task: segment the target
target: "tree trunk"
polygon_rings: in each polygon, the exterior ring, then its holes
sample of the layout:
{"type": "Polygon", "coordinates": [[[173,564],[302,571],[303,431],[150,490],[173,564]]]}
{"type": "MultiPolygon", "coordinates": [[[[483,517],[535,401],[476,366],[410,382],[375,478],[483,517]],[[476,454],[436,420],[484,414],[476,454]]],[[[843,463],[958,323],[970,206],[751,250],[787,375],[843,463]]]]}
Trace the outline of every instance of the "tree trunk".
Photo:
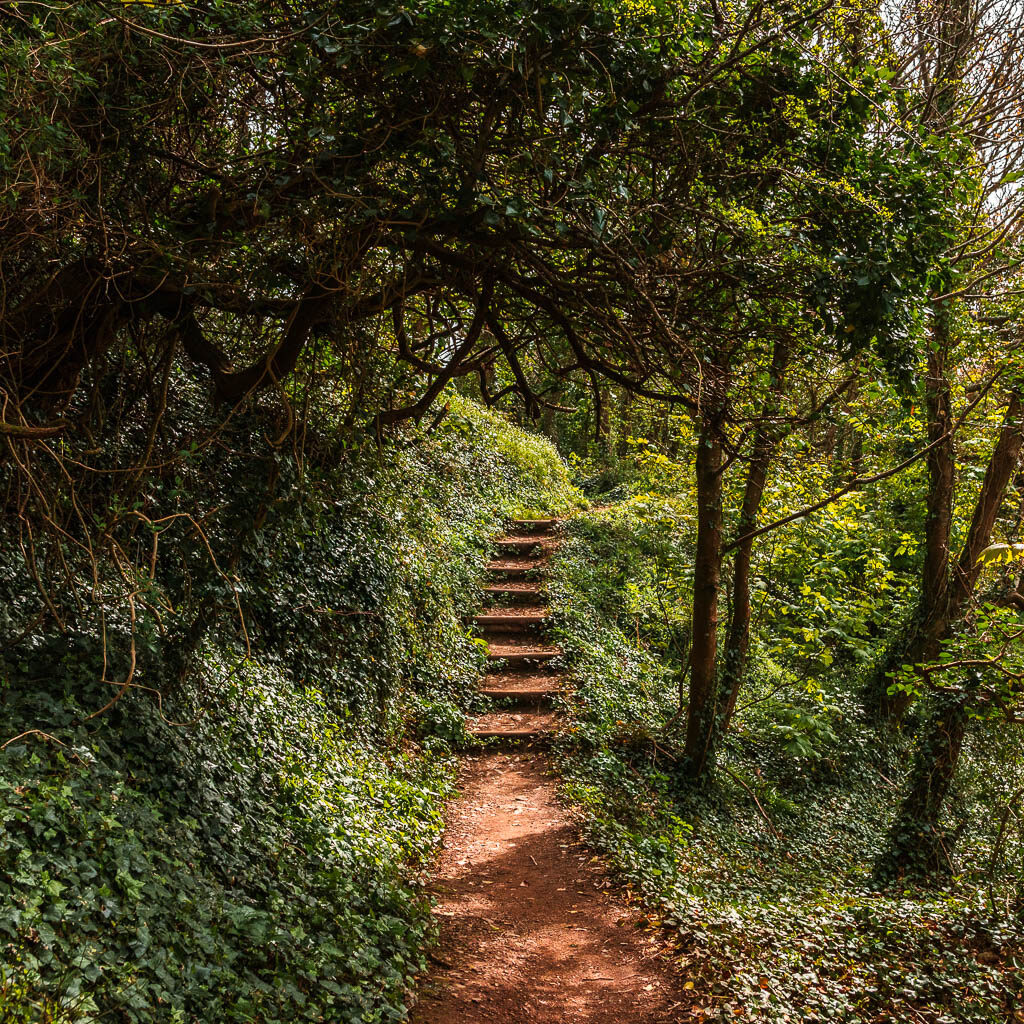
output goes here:
{"type": "MultiPolygon", "coordinates": [[[[955,478],[952,436],[928,453],[929,487],[925,555],[920,603],[915,615],[888,649],[866,688],[866,708],[886,720],[900,720],[912,700],[910,694],[889,694],[890,674],[905,664],[916,664],[931,658],[952,617],[944,602],[948,586],[949,534],[955,478]]],[[[961,91],[959,86],[968,56],[977,38],[977,12],[970,0],[952,0],[923,11],[918,30],[929,39],[929,60],[921,61],[924,124],[937,134],[946,134],[961,91]]],[[[948,304],[932,304],[933,321],[925,392],[929,443],[938,439],[951,425],[951,407],[946,362],[951,346],[951,308],[948,304]]]]}
{"type": "Polygon", "coordinates": [[[606,453],[609,431],[609,410],[607,401],[602,393],[600,383],[595,374],[591,372],[589,376],[593,401],[595,422],[594,423],[594,441],[599,452],[606,453]]]}
{"type": "Polygon", "coordinates": [[[922,606],[929,616],[943,604],[947,590],[954,486],[955,482],[954,440],[950,433],[952,424],[951,395],[947,372],[947,362],[950,345],[950,309],[944,307],[936,310],[932,344],[929,348],[925,392],[928,443],[934,445],[927,457],[929,483],[926,511],[925,553],[922,580],[922,606]]]}
{"type": "Polygon", "coordinates": [[[951,312],[948,306],[935,307],[932,336],[928,351],[925,399],[928,444],[933,446],[927,455],[928,487],[926,506],[924,559],[919,602],[911,624],[892,644],[877,669],[869,687],[869,704],[882,720],[899,721],[909,708],[912,696],[904,692],[889,694],[890,674],[905,664],[917,664],[934,659],[948,616],[946,604],[948,594],[951,527],[955,484],[954,440],[950,433],[952,422],[951,392],[947,374],[948,355],[951,347],[951,312]]]}
{"type": "Polygon", "coordinates": [[[27,300],[5,316],[0,324],[0,371],[14,387],[11,397],[16,404],[37,408],[50,415],[65,406],[77,387],[80,375],[89,362],[100,355],[113,343],[117,332],[131,317],[126,297],[131,295],[132,282],[123,275],[117,279],[95,260],[83,258],[56,272],[27,300]]]}
{"type": "Polygon", "coordinates": [[[549,406],[544,406],[541,416],[541,422],[542,432],[554,443],[558,444],[558,428],[554,410],[549,406]]]}
{"type": "Polygon", "coordinates": [[[633,430],[632,418],[633,410],[633,395],[628,389],[622,388],[620,394],[617,415],[617,427],[618,433],[617,438],[616,453],[619,458],[625,457],[629,451],[628,439],[632,436],[633,430]]]}
{"type": "MultiPolygon", "coordinates": [[[[718,740],[728,729],[744,676],[749,648],[751,612],[750,601],[750,568],[754,539],[750,538],[740,542],[734,555],[732,612],[719,693],[720,704],[713,745],[716,749],[718,740]]],[[[769,442],[760,452],[756,452],[750,464],[744,490],[743,506],[738,527],[741,535],[754,529],[767,477],[773,446],[769,442]]]]}
{"type": "Polygon", "coordinates": [[[685,770],[691,779],[698,780],[706,775],[716,716],[716,666],[719,598],[722,554],[722,448],[717,421],[705,419],[700,432],[695,463],[698,521],[694,575],[694,590],[689,667],[689,697],[684,755],[685,770]]]}
{"type": "Polygon", "coordinates": [[[739,538],[733,563],[733,596],[731,620],[719,690],[719,706],[709,762],[713,761],[719,740],[728,730],[745,673],[750,637],[750,570],[754,538],[744,536],[755,529],[770,466],[778,443],[777,432],[771,421],[780,408],[784,377],[789,360],[790,350],[788,341],[778,341],[773,350],[771,391],[765,401],[760,425],[755,433],[737,530],[739,538]]]}
{"type": "MultiPolygon", "coordinates": [[[[968,713],[974,686],[957,695],[940,694],[935,697],[936,711],[925,731],[911,774],[908,791],[891,829],[888,846],[875,867],[880,875],[896,875],[909,872],[926,873],[942,868],[949,856],[937,823],[954,776],[968,721],[968,713]]],[[[981,570],[980,556],[990,542],[992,531],[1024,444],[1021,397],[1015,393],[1011,399],[981,487],[968,535],[953,572],[943,612],[917,641],[920,648],[937,652],[972,598],[981,570]]]]}
{"type": "Polygon", "coordinates": [[[934,712],[927,725],[912,766],[907,792],[889,832],[887,846],[875,864],[875,874],[884,878],[906,875],[927,875],[949,869],[951,851],[948,838],[938,825],[944,803],[953,782],[968,723],[968,706],[971,690],[953,695],[943,694],[936,698],[934,712]]]}
{"type": "Polygon", "coordinates": [[[1015,392],[1011,396],[978,498],[967,537],[952,575],[949,600],[947,605],[951,618],[959,616],[972,596],[982,567],[980,560],[982,553],[990,543],[992,532],[1010,482],[1016,470],[1024,441],[1023,405],[1020,394],[1015,392]]]}

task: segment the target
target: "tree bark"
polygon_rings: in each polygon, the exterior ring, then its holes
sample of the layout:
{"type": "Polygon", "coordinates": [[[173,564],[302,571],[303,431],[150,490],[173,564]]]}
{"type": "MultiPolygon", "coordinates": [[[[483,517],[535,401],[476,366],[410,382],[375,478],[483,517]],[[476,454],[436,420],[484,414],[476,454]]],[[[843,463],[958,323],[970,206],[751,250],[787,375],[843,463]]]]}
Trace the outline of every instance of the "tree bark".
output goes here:
{"type": "Polygon", "coordinates": [[[728,730],[745,673],[750,639],[750,568],[755,537],[745,536],[755,529],[771,463],[778,443],[777,430],[770,421],[781,405],[784,376],[789,362],[790,350],[788,341],[778,341],[773,350],[771,391],[765,401],[760,425],[755,433],[737,530],[741,539],[736,549],[733,566],[733,598],[731,620],[719,690],[719,704],[715,731],[712,741],[712,757],[719,740],[728,730]]]}
{"type": "Polygon", "coordinates": [[[950,586],[949,609],[952,616],[958,616],[966,606],[973,593],[982,569],[981,555],[990,542],[997,516],[1005,498],[1007,489],[1017,467],[1024,441],[1024,404],[1019,393],[1014,392],[1008,405],[975,508],[968,534],[953,572],[950,586]]]}
{"type": "Polygon", "coordinates": [[[0,325],[0,371],[17,404],[26,408],[34,406],[47,414],[66,405],[78,384],[80,375],[89,361],[104,352],[115,338],[117,331],[131,316],[119,294],[131,282],[107,274],[104,267],[95,260],[83,258],[54,273],[33,295],[5,317],[0,325]]]}
{"type": "Polygon", "coordinates": [[[890,675],[903,664],[916,664],[933,659],[948,618],[947,602],[949,581],[950,545],[955,479],[954,440],[950,433],[952,422],[951,392],[947,372],[951,341],[951,312],[948,306],[935,307],[931,343],[928,350],[925,401],[928,443],[935,446],[927,454],[928,488],[926,504],[924,557],[919,601],[911,625],[890,645],[869,686],[869,705],[882,720],[900,721],[909,707],[913,697],[905,692],[889,693],[890,675]]]}
{"type": "Polygon", "coordinates": [[[940,830],[939,821],[945,800],[952,786],[968,723],[968,707],[971,691],[954,694],[942,694],[936,698],[934,712],[925,729],[912,766],[907,792],[889,831],[887,846],[875,864],[875,874],[883,878],[906,875],[927,875],[948,869],[951,851],[949,838],[940,830]]]}
{"type": "Polygon", "coordinates": [[[926,509],[926,527],[921,599],[926,618],[942,606],[947,591],[954,487],[955,481],[954,440],[950,433],[952,422],[952,409],[950,387],[947,375],[947,363],[950,346],[950,311],[947,306],[936,310],[932,342],[928,352],[925,391],[928,444],[934,444],[927,457],[929,484],[926,509]]]}
{"type": "Polygon", "coordinates": [[[270,383],[275,384],[288,377],[294,369],[316,322],[324,316],[335,294],[323,288],[314,286],[297,303],[285,326],[280,344],[259,360],[240,370],[233,372],[214,372],[216,400],[223,402],[237,402],[252,392],[270,383]]]}
{"type": "MultiPolygon", "coordinates": [[[[970,685],[961,693],[936,695],[936,711],[927,727],[911,772],[908,790],[892,827],[887,848],[875,866],[878,874],[928,873],[942,868],[949,854],[937,822],[954,777],[967,728],[969,708],[976,685],[970,685]]],[[[1013,393],[975,506],[972,522],[951,579],[942,615],[917,640],[920,649],[937,651],[970,602],[981,571],[981,555],[988,544],[1009,483],[1016,468],[1024,441],[1021,397],[1013,393]]]]}
{"type": "Polygon", "coordinates": [[[599,450],[603,452],[606,450],[609,431],[609,413],[608,404],[604,399],[596,376],[592,371],[588,373],[593,401],[595,421],[594,426],[594,441],[599,450]]]}
{"type": "Polygon", "coordinates": [[[627,388],[621,388],[619,397],[617,423],[618,432],[616,453],[619,458],[625,457],[629,451],[628,438],[632,436],[633,428],[632,422],[633,404],[633,395],[627,388]]]}
{"type": "MultiPolygon", "coordinates": [[[[955,479],[952,436],[928,453],[929,483],[925,553],[920,601],[916,613],[890,645],[864,691],[867,710],[885,720],[898,721],[906,711],[912,699],[908,693],[889,694],[890,675],[904,664],[917,664],[932,657],[954,614],[946,606],[949,577],[949,535],[955,479]]],[[[919,63],[923,101],[922,122],[937,134],[947,134],[960,92],[964,66],[977,37],[977,12],[969,0],[951,0],[923,12],[918,27],[930,58],[919,63]]],[[[952,347],[950,305],[938,303],[932,305],[933,322],[925,394],[930,442],[947,433],[952,419],[946,363],[952,347]]]]}
{"type": "Polygon", "coordinates": [[[412,405],[383,411],[377,414],[374,421],[378,433],[382,428],[411,418],[418,422],[431,406],[444,387],[458,372],[464,360],[476,345],[485,324],[488,308],[493,291],[493,279],[487,279],[477,297],[474,315],[463,339],[452,355],[440,374],[433,379],[419,400],[412,405]]]}
{"type": "Polygon", "coordinates": [[[688,705],[684,755],[685,771],[695,781],[704,778],[708,771],[716,714],[716,666],[718,623],[718,604],[720,588],[723,538],[722,521],[722,447],[717,420],[704,420],[699,438],[695,463],[698,521],[694,575],[694,592],[692,616],[688,705]]]}

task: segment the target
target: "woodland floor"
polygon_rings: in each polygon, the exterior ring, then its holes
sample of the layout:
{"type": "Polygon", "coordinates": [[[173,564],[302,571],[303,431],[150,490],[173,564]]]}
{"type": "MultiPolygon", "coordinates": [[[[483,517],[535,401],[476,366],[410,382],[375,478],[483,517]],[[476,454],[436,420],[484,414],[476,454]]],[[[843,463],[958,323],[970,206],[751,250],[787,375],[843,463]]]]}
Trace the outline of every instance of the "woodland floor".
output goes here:
{"type": "Polygon", "coordinates": [[[527,748],[518,751],[488,752],[464,760],[459,797],[450,810],[446,841],[431,887],[442,934],[432,970],[424,981],[412,1020],[416,1024],[669,1024],[684,1020],[682,980],[662,956],[655,933],[644,931],[638,914],[615,899],[603,870],[584,845],[567,812],[558,803],[550,763],[546,755],[527,748]]]}

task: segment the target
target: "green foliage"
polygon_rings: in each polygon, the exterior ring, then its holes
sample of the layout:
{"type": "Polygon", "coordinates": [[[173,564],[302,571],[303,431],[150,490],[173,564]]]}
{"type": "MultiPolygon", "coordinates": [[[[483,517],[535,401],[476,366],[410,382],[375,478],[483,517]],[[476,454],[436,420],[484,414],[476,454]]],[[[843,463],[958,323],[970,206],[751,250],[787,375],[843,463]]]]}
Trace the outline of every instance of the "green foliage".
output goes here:
{"type": "MultiPolygon", "coordinates": [[[[983,735],[971,747],[951,823],[959,838],[955,875],[944,891],[924,890],[902,883],[880,889],[870,876],[898,797],[911,750],[911,738],[878,731],[863,717],[854,666],[877,655],[885,641],[885,604],[873,604],[880,579],[890,580],[889,598],[907,589],[902,520],[878,522],[858,501],[783,533],[771,549],[771,594],[756,623],[751,666],[714,788],[698,795],[677,782],[680,660],[675,645],[688,619],[686,563],[692,536],[692,498],[664,459],[661,494],[645,454],[634,484],[641,494],[574,518],[556,564],[553,599],[576,685],[568,706],[573,722],[559,750],[567,794],[582,806],[589,837],[608,857],[621,878],[656,910],[707,1020],[832,1022],[921,1021],[930,1024],[1003,1024],[1020,1002],[1024,957],[1014,905],[1024,851],[1013,811],[1021,769],[1018,735],[1005,732],[997,748],[983,735]],[[828,601],[834,634],[814,625],[828,601]]],[[[788,501],[805,501],[814,470],[784,482],[788,501]]]]}
{"type": "Polygon", "coordinates": [[[516,496],[508,507],[510,514],[525,518],[535,515],[564,515],[581,507],[584,501],[570,480],[568,469],[550,440],[512,424],[500,413],[482,409],[458,395],[451,396],[446,424],[448,431],[456,431],[492,453],[494,458],[515,469],[519,477],[513,481],[516,496]]]}
{"type": "MultiPolygon", "coordinates": [[[[864,873],[912,742],[874,733],[853,699],[864,671],[917,615],[926,464],[801,516],[800,507],[910,454],[933,429],[913,405],[938,295],[967,295],[947,317],[959,344],[952,406],[977,410],[958,442],[952,543],[962,541],[1000,418],[998,390],[1020,380],[1008,357],[1020,301],[976,302],[972,291],[1017,264],[1010,233],[984,221],[986,158],[1000,164],[996,107],[963,83],[924,97],[929,46],[907,58],[896,13],[849,12],[814,3],[443,0],[310,4],[201,2],[13,4],[0,30],[0,381],[6,518],[0,525],[0,621],[4,634],[0,714],[5,830],[0,846],[6,997],[22,1014],[57,1020],[394,1020],[428,928],[409,873],[435,843],[468,688],[483,655],[462,624],[477,594],[487,539],[503,515],[575,511],[582,503],[553,447],[466,400],[521,401],[576,453],[576,472],[614,504],[577,518],[552,589],[566,651],[581,680],[564,754],[571,787],[616,861],[696,944],[737,965],[713,994],[722,1013],[868,1021],[892,1010],[986,1021],[1009,1005],[1010,951],[1001,920],[1021,849],[1019,831],[977,824],[994,798],[1010,821],[1021,775],[1017,760],[993,797],[989,756],[972,748],[962,848],[993,863],[986,928],[996,962],[956,951],[951,936],[975,933],[980,876],[968,868],[947,901],[866,889],[864,873]],[[715,552],[693,573],[695,437],[725,458],[722,531],[734,541],[761,520],[788,523],[752,552],[753,639],[719,790],[703,803],[682,793],[678,753],[693,593],[717,593],[715,552]],[[743,472],[771,464],[761,507],[744,514],[743,472]],[[790,870],[812,859],[823,835],[835,848],[811,870],[790,870]],[[671,398],[674,412],[647,407],[631,391],[671,398]]],[[[939,665],[896,672],[894,688],[977,686],[979,730],[1019,699],[1018,517],[985,558],[987,597],[943,640],[939,665]]],[[[711,743],[712,701],[690,716],[711,743]]],[[[929,38],[927,4],[911,36],[929,38]]]]}
{"type": "MultiPolygon", "coordinates": [[[[564,509],[575,497],[553,448],[460,400],[451,421],[405,451],[352,451],[340,464],[308,463],[302,475],[281,455],[274,498],[263,525],[245,531],[232,579],[201,570],[210,552],[179,548],[192,567],[188,592],[180,590],[181,566],[168,557],[149,586],[164,598],[178,593],[181,606],[161,599],[162,621],[140,606],[134,625],[138,669],[118,703],[95,719],[126,664],[126,611],[112,604],[107,613],[107,673],[102,642],[87,613],[68,636],[38,634],[5,654],[0,734],[13,740],[0,754],[0,875],[3,1020],[7,1021],[385,1021],[403,1019],[405,994],[433,929],[414,874],[439,838],[443,799],[452,791],[452,748],[464,739],[462,708],[482,658],[462,622],[475,603],[486,544],[502,518],[543,501],[564,509]],[[213,620],[189,651],[172,642],[196,616],[213,620]]],[[[207,522],[207,539],[220,562],[237,539],[232,527],[267,499],[262,475],[237,476],[219,515],[207,522]]],[[[7,609],[29,606],[24,579],[8,565],[3,576],[7,609]]],[[[188,480],[173,484],[174,503],[187,499],[188,480]]]]}
{"type": "Polygon", "coordinates": [[[279,675],[244,672],[211,688],[202,724],[179,736],[138,709],[120,716],[114,735],[101,738],[69,727],[58,730],[68,748],[34,740],[7,748],[3,769],[5,834],[0,854],[5,903],[4,942],[30,1003],[52,999],[75,1006],[76,1020],[107,1019],[146,1021],[177,1013],[180,1019],[267,1020],[321,1019],[325,1013],[347,1021],[391,1020],[409,977],[421,964],[419,948],[428,926],[424,908],[404,879],[402,865],[426,855],[440,827],[438,803],[450,783],[442,768],[366,748],[341,735],[320,692],[293,693],[279,675]]]}

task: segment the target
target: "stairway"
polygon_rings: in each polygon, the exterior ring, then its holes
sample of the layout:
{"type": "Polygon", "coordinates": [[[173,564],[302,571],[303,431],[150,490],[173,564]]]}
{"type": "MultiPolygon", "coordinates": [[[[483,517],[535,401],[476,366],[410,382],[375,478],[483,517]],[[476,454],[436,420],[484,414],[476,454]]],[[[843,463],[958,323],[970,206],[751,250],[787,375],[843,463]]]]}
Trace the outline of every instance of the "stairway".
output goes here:
{"type": "Polygon", "coordinates": [[[481,635],[488,643],[488,667],[480,688],[482,693],[494,699],[503,709],[476,717],[469,725],[469,733],[477,738],[521,742],[541,741],[552,736],[557,722],[550,702],[561,690],[564,675],[550,663],[562,653],[560,649],[545,642],[544,630],[549,618],[543,580],[547,560],[557,544],[556,531],[557,519],[513,520],[508,534],[496,540],[496,558],[486,566],[492,580],[485,590],[489,605],[474,619],[481,635]]]}

